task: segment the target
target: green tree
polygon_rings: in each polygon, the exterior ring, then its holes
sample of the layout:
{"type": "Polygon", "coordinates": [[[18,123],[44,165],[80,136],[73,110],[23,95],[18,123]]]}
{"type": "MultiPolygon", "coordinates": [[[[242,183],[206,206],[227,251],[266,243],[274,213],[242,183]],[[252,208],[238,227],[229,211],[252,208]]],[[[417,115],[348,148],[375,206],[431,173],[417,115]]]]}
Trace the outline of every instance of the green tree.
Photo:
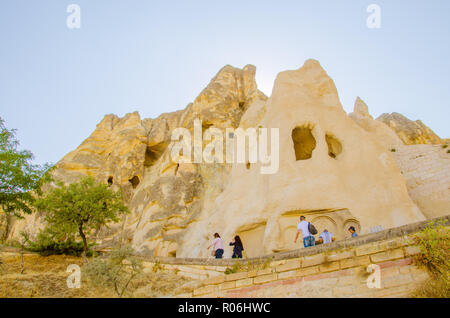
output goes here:
{"type": "Polygon", "coordinates": [[[94,232],[102,226],[106,226],[109,222],[118,222],[121,215],[128,212],[128,208],[124,205],[121,191],[113,191],[105,184],[96,182],[92,177],[87,177],[80,180],[79,182],[66,185],[61,182],[57,182],[57,187],[49,191],[38,199],[35,206],[41,211],[46,212],[45,219],[47,223],[46,231],[60,237],[63,235],[70,237],[77,234],[82,238],[84,248],[83,258],[89,250],[88,239],[94,232]]]}
{"type": "Polygon", "coordinates": [[[15,135],[16,130],[9,130],[5,127],[3,119],[0,118],[0,206],[3,211],[18,217],[22,217],[22,212],[28,214],[32,213],[33,204],[35,200],[33,193],[41,194],[41,186],[52,179],[49,172],[50,165],[46,164],[41,166],[41,165],[32,164],[33,155],[30,151],[18,149],[19,143],[15,135]]]}

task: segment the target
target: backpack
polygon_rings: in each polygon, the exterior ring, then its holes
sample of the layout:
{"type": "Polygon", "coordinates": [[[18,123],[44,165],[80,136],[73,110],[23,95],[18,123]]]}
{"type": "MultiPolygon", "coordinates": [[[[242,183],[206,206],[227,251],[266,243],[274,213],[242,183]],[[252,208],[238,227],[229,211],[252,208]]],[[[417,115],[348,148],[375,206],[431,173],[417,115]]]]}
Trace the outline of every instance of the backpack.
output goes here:
{"type": "Polygon", "coordinates": [[[308,230],[312,235],[316,235],[318,232],[317,230],[312,223],[308,222],[308,230]]]}

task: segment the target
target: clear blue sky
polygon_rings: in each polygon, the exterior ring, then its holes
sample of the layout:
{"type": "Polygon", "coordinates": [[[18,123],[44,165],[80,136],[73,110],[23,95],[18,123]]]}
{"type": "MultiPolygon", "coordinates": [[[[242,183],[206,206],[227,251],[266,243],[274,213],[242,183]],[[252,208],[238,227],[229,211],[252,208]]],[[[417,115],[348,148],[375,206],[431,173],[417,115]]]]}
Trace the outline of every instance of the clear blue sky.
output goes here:
{"type": "Polygon", "coordinates": [[[449,113],[450,93],[449,85],[450,67],[450,1],[398,0],[381,1],[371,0],[268,1],[254,0],[201,1],[119,0],[10,0],[0,2],[0,114],[9,128],[17,128],[21,146],[35,153],[37,162],[56,162],[80,144],[92,131],[105,114],[114,113],[120,116],[137,110],[144,117],[156,117],[161,113],[182,109],[198,95],[220,68],[228,63],[239,68],[251,63],[257,67],[257,81],[261,90],[269,96],[275,75],[280,71],[299,68],[307,58],[317,58],[336,84],[342,104],[347,112],[352,111],[355,98],[359,96],[368,104],[372,115],[377,116],[384,112],[399,112],[414,120],[420,119],[442,137],[450,137],[449,113]],[[368,29],[366,8],[371,2],[381,6],[381,29],[368,29]],[[81,29],[67,29],[67,5],[75,3],[81,7],[81,29]]]}

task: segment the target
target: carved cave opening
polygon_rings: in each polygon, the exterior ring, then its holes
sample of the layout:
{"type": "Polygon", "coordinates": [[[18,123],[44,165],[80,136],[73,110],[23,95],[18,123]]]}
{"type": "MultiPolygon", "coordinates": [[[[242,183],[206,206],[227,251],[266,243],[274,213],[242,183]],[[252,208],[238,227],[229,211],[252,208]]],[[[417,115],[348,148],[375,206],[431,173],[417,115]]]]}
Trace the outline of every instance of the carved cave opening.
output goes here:
{"type": "Polygon", "coordinates": [[[342,152],[342,145],[337,138],[329,134],[326,134],[325,136],[326,142],[328,146],[328,155],[333,158],[337,160],[337,156],[342,152]]]}
{"type": "Polygon", "coordinates": [[[144,164],[144,166],[148,167],[153,165],[162,155],[166,149],[169,143],[163,142],[157,144],[152,146],[148,146],[146,149],[144,164]]]}
{"type": "Polygon", "coordinates": [[[244,252],[247,257],[256,257],[264,255],[264,246],[262,243],[264,240],[264,235],[266,227],[266,223],[256,224],[250,225],[245,228],[237,229],[236,233],[240,236],[244,246],[244,252]]]}
{"type": "Polygon", "coordinates": [[[108,185],[111,186],[113,185],[113,176],[109,176],[108,180],[107,181],[108,185]]]}
{"type": "Polygon", "coordinates": [[[135,189],[136,189],[140,182],[140,180],[138,176],[132,176],[134,177],[129,180],[129,181],[131,184],[134,190],[135,189]]]}
{"type": "Polygon", "coordinates": [[[208,129],[213,126],[213,124],[209,122],[205,121],[206,122],[202,122],[202,134],[208,129]]]}
{"type": "Polygon", "coordinates": [[[312,129],[309,127],[302,126],[304,127],[297,127],[292,130],[292,138],[294,145],[296,160],[306,160],[311,158],[313,150],[316,148],[316,141],[312,133],[312,129]]]}

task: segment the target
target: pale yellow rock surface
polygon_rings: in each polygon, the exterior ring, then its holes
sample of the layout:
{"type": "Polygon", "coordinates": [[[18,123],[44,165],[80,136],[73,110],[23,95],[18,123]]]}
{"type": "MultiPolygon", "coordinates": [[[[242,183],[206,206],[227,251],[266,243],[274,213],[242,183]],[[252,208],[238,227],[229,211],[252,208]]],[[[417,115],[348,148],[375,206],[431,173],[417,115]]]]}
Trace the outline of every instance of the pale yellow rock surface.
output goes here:
{"type": "Polygon", "coordinates": [[[354,111],[348,115],[353,119],[358,125],[371,134],[372,138],[377,142],[383,145],[386,149],[390,150],[398,145],[402,145],[403,143],[393,130],[382,123],[373,119],[369,112],[368,107],[358,96],[354,106],[354,111]]]}
{"type": "Polygon", "coordinates": [[[393,154],[396,158],[402,173],[407,183],[408,191],[412,199],[418,206],[426,217],[430,219],[442,216],[450,215],[450,155],[447,151],[448,148],[444,148],[440,145],[410,145],[406,146],[398,146],[393,154]]]}
{"type": "Polygon", "coordinates": [[[267,102],[265,115],[260,123],[263,127],[278,127],[280,137],[280,163],[278,173],[264,175],[260,173],[259,164],[252,164],[248,170],[245,164],[235,164],[230,173],[230,180],[223,192],[218,196],[212,209],[204,209],[198,221],[190,227],[176,255],[187,257],[207,257],[206,247],[213,232],[220,232],[227,243],[235,234],[241,234],[248,255],[253,256],[301,247],[293,244],[299,215],[305,215],[308,220],[319,225],[320,230],[326,227],[340,238],[349,234],[344,231],[351,224],[355,224],[363,234],[369,232],[372,227],[379,226],[389,228],[413,222],[424,220],[424,216],[410,198],[403,178],[392,154],[382,145],[374,141],[372,136],[349,118],[342,108],[334,83],[316,60],[308,60],[300,70],[282,72],[277,76],[271,96],[267,102]],[[298,133],[299,150],[295,150],[293,132],[297,127],[311,130],[309,135],[302,132],[298,133]],[[341,145],[340,153],[328,148],[326,136],[330,136],[341,145]],[[296,161],[296,155],[307,157],[301,148],[312,149],[312,158],[296,161]]]}
{"type": "MultiPolygon", "coordinates": [[[[137,112],[128,114],[122,118],[108,114],[97,126],[95,130],[81,145],[58,162],[53,177],[64,182],[72,182],[85,175],[93,176],[100,181],[111,184],[113,188],[121,187],[131,211],[122,222],[101,230],[97,235],[100,246],[108,246],[120,242],[130,242],[140,252],[152,255],[174,256],[179,242],[183,239],[184,230],[199,216],[202,209],[208,209],[217,194],[221,192],[227,179],[229,167],[225,164],[182,164],[178,165],[171,160],[169,147],[172,131],[179,126],[193,130],[193,119],[202,119],[203,129],[213,126],[218,128],[237,127],[242,116],[250,104],[263,102],[268,98],[257,89],[255,78],[255,66],[247,65],[242,70],[228,65],[222,68],[195,100],[183,110],[164,114],[155,119],[141,119],[137,112]]],[[[19,239],[21,231],[25,230],[33,236],[42,225],[42,218],[35,214],[22,220],[10,222],[9,238],[19,239]]]]}
{"type": "Polygon", "coordinates": [[[383,114],[379,116],[376,120],[382,122],[388,126],[395,131],[404,144],[408,145],[417,144],[439,144],[444,143],[439,136],[438,136],[428,127],[420,120],[412,121],[400,114],[395,112],[390,114],[383,114]]]}
{"type": "MultiPolygon", "coordinates": [[[[402,225],[448,212],[449,201],[437,199],[449,192],[444,169],[448,169],[444,148],[435,167],[436,158],[429,161],[435,175],[422,189],[413,182],[419,182],[411,161],[400,152],[392,153],[391,147],[401,147],[400,138],[382,123],[372,119],[364,102],[358,98],[353,113],[347,116],[342,107],[334,84],[317,61],[308,60],[300,70],[282,72],[277,77],[270,100],[257,89],[254,66],[248,65],[242,69],[226,66],[220,70],[198,97],[183,110],[163,114],[154,119],[141,119],[137,112],[128,114],[122,118],[109,114],[99,123],[94,131],[81,145],[58,162],[54,175],[57,179],[72,182],[85,175],[90,175],[123,191],[131,213],[119,223],[103,229],[96,235],[99,246],[108,247],[121,242],[130,242],[138,252],[149,255],[185,257],[211,257],[206,249],[214,232],[219,232],[224,240],[227,258],[232,254],[227,245],[236,233],[242,236],[247,256],[258,256],[267,253],[301,248],[301,243],[293,244],[299,215],[305,215],[321,232],[325,227],[339,239],[349,236],[347,229],[351,224],[361,233],[402,225]],[[210,127],[221,128],[279,128],[279,171],[274,174],[260,174],[261,163],[242,164],[174,163],[170,158],[171,134],[175,128],[184,127],[193,130],[193,123],[196,118],[202,119],[203,132],[210,127]]],[[[0,220],[0,229],[8,228],[8,239],[19,239],[21,231],[26,231],[33,236],[42,224],[42,214],[33,214],[22,220],[0,220]]]]}

